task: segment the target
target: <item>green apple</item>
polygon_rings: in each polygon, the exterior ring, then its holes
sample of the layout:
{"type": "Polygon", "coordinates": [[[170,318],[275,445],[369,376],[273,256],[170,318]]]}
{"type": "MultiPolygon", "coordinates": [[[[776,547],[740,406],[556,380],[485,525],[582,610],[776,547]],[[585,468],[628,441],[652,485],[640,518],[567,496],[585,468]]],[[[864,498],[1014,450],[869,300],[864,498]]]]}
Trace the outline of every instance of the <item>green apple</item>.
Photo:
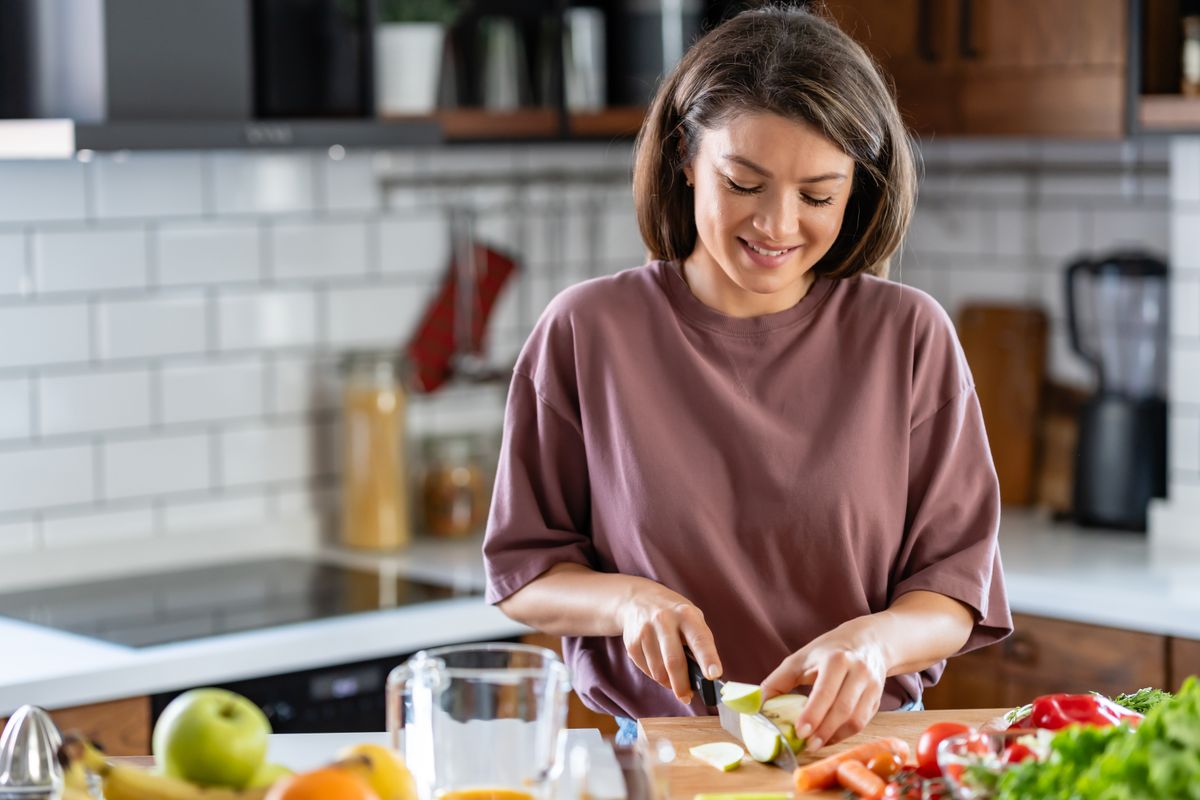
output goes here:
{"type": "Polygon", "coordinates": [[[777,729],[759,717],[743,714],[740,718],[741,737],[748,753],[755,760],[764,763],[772,761],[779,756],[783,743],[782,737],[777,729]]]}
{"type": "Polygon", "coordinates": [[[803,749],[805,741],[795,735],[794,723],[806,706],[808,701],[807,696],[796,694],[785,694],[771,698],[762,704],[761,713],[777,725],[784,736],[790,749],[797,753],[803,749]]]}
{"type": "Polygon", "coordinates": [[[247,783],[244,788],[268,788],[281,778],[290,776],[295,773],[286,766],[265,761],[256,771],[247,783]]]}
{"type": "Polygon", "coordinates": [[[152,740],[152,750],[157,763],[165,773],[197,784],[243,788],[264,763],[271,728],[266,716],[254,703],[242,696],[224,689],[202,688],[183,693],[170,702],[155,724],[152,740]]]}

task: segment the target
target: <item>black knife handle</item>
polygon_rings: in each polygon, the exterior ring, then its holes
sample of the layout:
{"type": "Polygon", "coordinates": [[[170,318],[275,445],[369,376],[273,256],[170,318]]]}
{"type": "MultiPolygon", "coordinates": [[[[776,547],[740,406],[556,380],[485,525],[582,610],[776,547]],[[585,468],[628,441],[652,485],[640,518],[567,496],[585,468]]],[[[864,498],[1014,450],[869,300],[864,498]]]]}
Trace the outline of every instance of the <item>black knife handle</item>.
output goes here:
{"type": "Polygon", "coordinates": [[[717,692],[713,681],[705,677],[703,671],[690,652],[685,649],[689,676],[689,682],[692,688],[698,693],[706,707],[716,707],[718,703],[717,692]]]}

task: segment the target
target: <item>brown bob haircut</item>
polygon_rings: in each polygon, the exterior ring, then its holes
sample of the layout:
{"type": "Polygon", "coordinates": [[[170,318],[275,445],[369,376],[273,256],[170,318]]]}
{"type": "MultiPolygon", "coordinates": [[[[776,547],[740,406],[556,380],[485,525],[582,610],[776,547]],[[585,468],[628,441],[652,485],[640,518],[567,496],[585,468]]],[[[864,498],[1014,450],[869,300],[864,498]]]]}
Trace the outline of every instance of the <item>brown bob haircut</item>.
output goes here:
{"type": "Polygon", "coordinates": [[[916,160],[911,139],[898,112],[893,93],[870,56],[830,19],[799,7],[773,5],[742,12],[718,26],[695,43],[659,87],[636,141],[633,186],[638,226],[653,259],[681,261],[692,253],[697,239],[692,192],[681,169],[695,154],[704,130],[718,128],[740,113],[770,113],[811,125],[855,161],[855,181],[838,238],[813,271],[836,279],[865,272],[886,278],[890,259],[900,245],[914,211],[917,187],[916,160]]]}

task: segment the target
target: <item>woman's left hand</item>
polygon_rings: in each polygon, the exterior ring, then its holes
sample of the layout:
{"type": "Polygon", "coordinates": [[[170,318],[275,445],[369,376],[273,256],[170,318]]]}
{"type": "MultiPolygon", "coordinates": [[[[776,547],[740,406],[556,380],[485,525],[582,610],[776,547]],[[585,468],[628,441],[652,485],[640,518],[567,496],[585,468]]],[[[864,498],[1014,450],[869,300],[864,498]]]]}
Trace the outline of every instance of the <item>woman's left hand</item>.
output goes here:
{"type": "Polygon", "coordinates": [[[860,732],[878,711],[888,670],[883,647],[872,634],[870,617],[851,620],[819,637],[784,660],[762,683],[766,697],[786,693],[801,685],[812,686],[807,705],[795,723],[797,736],[807,739],[806,749],[813,752],[826,744],[837,742],[860,732]]]}

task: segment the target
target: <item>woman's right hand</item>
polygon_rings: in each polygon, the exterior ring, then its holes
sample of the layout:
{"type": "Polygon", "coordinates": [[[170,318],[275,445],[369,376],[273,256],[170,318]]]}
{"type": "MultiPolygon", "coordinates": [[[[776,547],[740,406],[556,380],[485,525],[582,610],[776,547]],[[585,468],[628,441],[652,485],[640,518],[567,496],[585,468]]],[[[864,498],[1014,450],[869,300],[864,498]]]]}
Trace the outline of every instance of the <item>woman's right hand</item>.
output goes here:
{"type": "Polygon", "coordinates": [[[700,609],[679,594],[657,584],[647,588],[643,583],[621,604],[618,614],[627,653],[639,669],[658,683],[672,690],[680,702],[691,703],[692,693],[684,651],[685,644],[709,679],[720,677],[722,671],[713,636],[700,609]]]}

